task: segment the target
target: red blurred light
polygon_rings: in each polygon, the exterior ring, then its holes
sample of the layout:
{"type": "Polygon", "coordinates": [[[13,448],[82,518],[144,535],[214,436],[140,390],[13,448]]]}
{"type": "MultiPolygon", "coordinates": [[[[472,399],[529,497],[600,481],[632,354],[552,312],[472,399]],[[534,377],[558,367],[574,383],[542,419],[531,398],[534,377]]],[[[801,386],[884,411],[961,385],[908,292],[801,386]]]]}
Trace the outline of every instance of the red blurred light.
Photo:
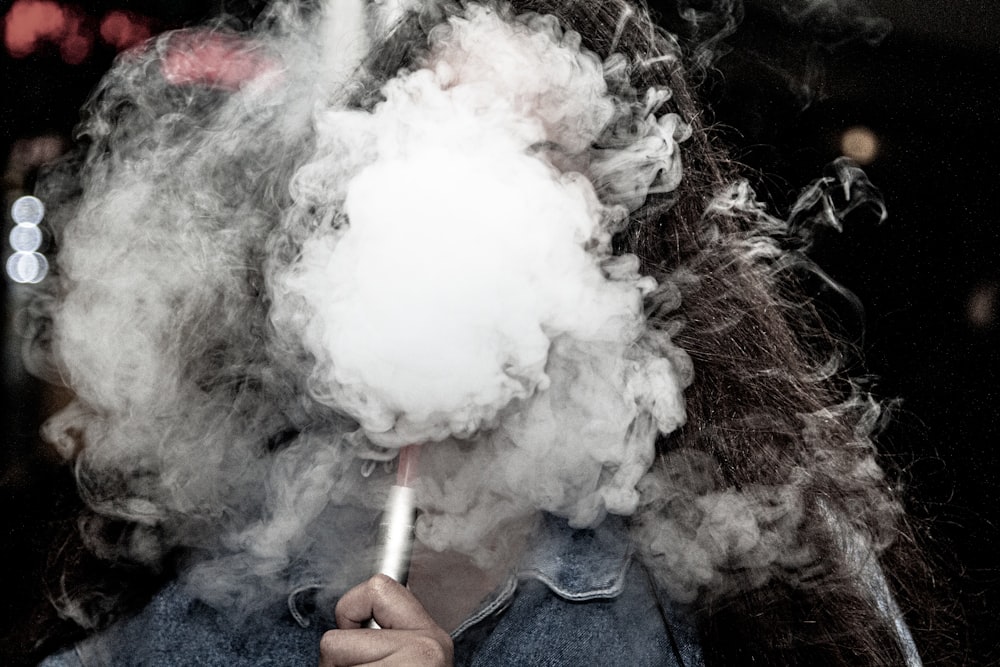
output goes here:
{"type": "Polygon", "coordinates": [[[38,50],[46,41],[58,45],[61,57],[69,64],[80,64],[88,57],[93,47],[94,35],[86,16],[78,8],[61,5],[51,0],[17,0],[5,16],[4,39],[7,50],[15,57],[25,57],[38,50]]]}
{"type": "Polygon", "coordinates": [[[6,15],[4,37],[6,47],[13,57],[24,57],[37,50],[43,41],[58,41],[67,30],[67,13],[60,5],[49,0],[18,0],[10,9],[6,15]]]}
{"type": "Polygon", "coordinates": [[[84,17],[75,11],[66,11],[66,30],[60,42],[60,53],[64,61],[72,65],[80,64],[85,60],[92,50],[94,39],[94,35],[91,29],[85,24],[84,17]]]}
{"type": "Polygon", "coordinates": [[[100,26],[100,35],[104,41],[121,51],[146,41],[152,34],[150,19],[126,11],[116,10],[108,13],[102,20],[100,26]]]}
{"type": "Polygon", "coordinates": [[[247,42],[240,37],[208,33],[181,33],[172,39],[162,66],[163,76],[173,85],[200,84],[232,91],[238,90],[246,83],[275,69],[275,64],[262,55],[247,50],[247,42]]]}

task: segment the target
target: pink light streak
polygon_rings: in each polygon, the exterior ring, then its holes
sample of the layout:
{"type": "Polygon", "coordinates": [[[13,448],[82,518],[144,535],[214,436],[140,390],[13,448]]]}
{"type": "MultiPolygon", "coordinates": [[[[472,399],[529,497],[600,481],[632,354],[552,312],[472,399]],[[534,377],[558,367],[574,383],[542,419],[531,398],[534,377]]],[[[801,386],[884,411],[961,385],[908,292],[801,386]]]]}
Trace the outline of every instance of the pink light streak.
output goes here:
{"type": "Polygon", "coordinates": [[[197,84],[210,86],[235,92],[248,82],[275,70],[275,65],[262,56],[247,51],[245,42],[240,37],[208,33],[188,33],[172,38],[168,52],[162,64],[163,76],[174,85],[197,84]]]}

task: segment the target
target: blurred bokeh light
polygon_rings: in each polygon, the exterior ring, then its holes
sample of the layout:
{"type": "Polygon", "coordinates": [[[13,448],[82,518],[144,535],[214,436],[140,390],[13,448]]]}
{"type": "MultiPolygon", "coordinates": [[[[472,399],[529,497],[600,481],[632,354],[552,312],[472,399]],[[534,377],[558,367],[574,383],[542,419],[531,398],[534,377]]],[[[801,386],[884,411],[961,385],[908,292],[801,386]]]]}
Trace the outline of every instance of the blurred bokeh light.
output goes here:
{"type": "Polygon", "coordinates": [[[848,129],[841,135],[840,148],[842,154],[863,166],[871,165],[879,155],[880,143],[878,137],[870,128],[863,126],[856,126],[848,129]]]}

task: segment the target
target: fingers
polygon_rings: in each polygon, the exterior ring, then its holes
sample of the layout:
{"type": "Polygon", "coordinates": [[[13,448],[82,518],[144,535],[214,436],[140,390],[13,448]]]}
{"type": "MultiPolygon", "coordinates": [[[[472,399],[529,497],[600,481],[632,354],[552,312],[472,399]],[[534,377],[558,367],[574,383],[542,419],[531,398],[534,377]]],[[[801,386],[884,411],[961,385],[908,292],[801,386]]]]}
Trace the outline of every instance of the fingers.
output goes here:
{"type": "Polygon", "coordinates": [[[353,667],[363,665],[385,667],[451,667],[453,655],[453,646],[450,636],[436,624],[424,608],[408,589],[384,575],[378,575],[348,591],[339,601],[335,610],[337,629],[324,633],[320,645],[320,667],[353,667]],[[372,617],[378,622],[382,629],[369,629],[361,627],[372,617]]]}
{"type": "Polygon", "coordinates": [[[341,629],[352,629],[361,628],[369,619],[374,618],[383,629],[417,630],[424,629],[440,629],[419,602],[408,589],[386,576],[380,574],[357,586],[346,593],[337,604],[335,614],[337,627],[341,629]]]}
{"type": "Polygon", "coordinates": [[[353,630],[333,630],[324,634],[320,643],[321,667],[355,667],[363,665],[391,667],[450,667],[452,663],[452,646],[450,638],[441,631],[441,635],[430,635],[430,631],[357,629],[353,630]]]}

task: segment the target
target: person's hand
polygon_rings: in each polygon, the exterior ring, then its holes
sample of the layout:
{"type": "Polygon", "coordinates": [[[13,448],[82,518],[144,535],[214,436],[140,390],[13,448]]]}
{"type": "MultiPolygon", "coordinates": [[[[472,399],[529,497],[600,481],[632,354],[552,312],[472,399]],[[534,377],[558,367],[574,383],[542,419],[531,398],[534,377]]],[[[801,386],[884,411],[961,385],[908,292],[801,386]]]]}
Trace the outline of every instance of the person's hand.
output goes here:
{"type": "Polygon", "coordinates": [[[385,575],[376,576],[348,591],[339,601],[335,610],[337,629],[326,632],[320,641],[320,667],[353,667],[363,665],[414,667],[452,667],[453,647],[450,636],[433,621],[425,609],[409,590],[385,575]],[[382,629],[368,629],[363,626],[373,617],[382,629]]]}

